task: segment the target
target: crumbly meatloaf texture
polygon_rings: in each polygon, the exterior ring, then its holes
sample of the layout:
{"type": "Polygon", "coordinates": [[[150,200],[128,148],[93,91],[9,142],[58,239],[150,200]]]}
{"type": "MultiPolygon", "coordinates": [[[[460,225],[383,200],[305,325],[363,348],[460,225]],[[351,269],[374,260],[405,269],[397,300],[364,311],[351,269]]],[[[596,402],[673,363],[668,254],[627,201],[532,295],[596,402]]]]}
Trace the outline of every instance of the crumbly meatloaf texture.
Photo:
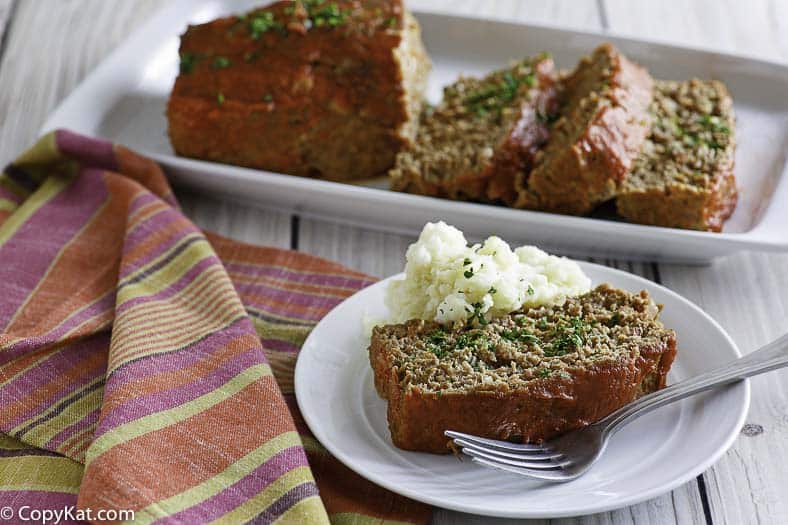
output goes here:
{"type": "Polygon", "coordinates": [[[189,27],[180,40],[181,68],[168,104],[169,135],[174,149],[179,155],[291,174],[337,180],[351,180],[383,175],[393,166],[396,153],[414,139],[430,64],[420,38],[420,29],[414,17],[404,9],[401,0],[336,1],[306,0],[296,3],[285,0],[240,16],[189,27]]]}
{"type": "Polygon", "coordinates": [[[390,171],[391,189],[433,196],[481,201],[496,200],[510,203],[514,201],[514,175],[521,171],[530,171],[534,157],[547,138],[547,119],[556,109],[556,75],[553,62],[546,54],[523,60],[506,69],[496,71],[482,78],[463,77],[445,88],[442,102],[436,107],[428,109],[423,113],[415,142],[398,155],[395,167],[390,171]]]}
{"type": "Polygon", "coordinates": [[[584,295],[569,299],[563,306],[530,308],[475,328],[447,329],[435,323],[420,320],[374,328],[369,353],[377,392],[388,401],[388,421],[393,443],[402,449],[448,454],[448,442],[443,433],[449,429],[486,437],[517,442],[540,442],[556,435],[588,425],[642,395],[663,387],[676,352],[676,335],[658,321],[659,308],[645,291],[634,294],[602,285],[584,295]]]}
{"type": "Polygon", "coordinates": [[[553,212],[580,215],[590,212],[598,205],[614,197],[623,182],[643,144],[650,126],[648,108],[652,99],[653,81],[645,69],[627,59],[610,44],[603,44],[589,56],[582,59],[574,71],[563,80],[563,99],[559,118],[551,128],[549,141],[537,157],[534,168],[530,173],[523,173],[517,182],[518,196],[514,206],[553,212]]]}
{"type": "Polygon", "coordinates": [[[689,81],[658,81],[651,109],[653,123],[650,134],[616,202],[619,214],[632,222],[670,227],[711,231],[721,231],[724,222],[732,214],[737,202],[737,192],[734,174],[735,139],[734,133],[735,123],[732,100],[726,88],[721,82],[694,79],[689,81]]]}

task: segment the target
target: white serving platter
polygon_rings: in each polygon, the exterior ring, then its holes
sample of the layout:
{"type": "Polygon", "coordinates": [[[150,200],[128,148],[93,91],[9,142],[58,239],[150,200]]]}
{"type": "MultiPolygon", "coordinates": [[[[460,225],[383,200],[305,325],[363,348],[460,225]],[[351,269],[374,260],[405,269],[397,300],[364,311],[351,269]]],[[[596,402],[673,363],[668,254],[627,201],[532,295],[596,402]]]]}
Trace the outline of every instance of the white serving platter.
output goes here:
{"type": "MultiPolygon", "coordinates": [[[[357,473],[386,488],[425,503],[469,513],[514,518],[554,518],[590,514],[627,506],[661,495],[689,481],[710,467],[735,441],[746,416],[750,398],[749,382],[742,382],[702,395],[691,397],[645,415],[615,434],[602,458],[584,476],[567,483],[540,482],[484,467],[453,457],[406,451],[394,447],[388,430],[385,401],[377,395],[367,352],[368,340],[362,319],[388,319],[384,301],[385,287],[400,274],[364,289],[339,304],[313,329],[300,351],[295,372],[295,391],[301,413],[317,439],[338,459],[357,473]]],[[[669,290],[635,275],[598,265],[580,262],[582,268],[594,284],[607,283],[634,292],[645,289],[664,307],[659,319],[677,333],[678,351],[667,381],[672,384],[739,358],[738,348],[723,328],[693,303],[669,290]]]]}
{"type": "Polygon", "coordinates": [[[388,191],[381,182],[354,185],[321,181],[177,157],[173,153],[166,134],[165,105],[178,70],[178,38],[189,23],[199,23],[264,4],[266,0],[177,0],[149,20],[92,72],[51,115],[41,131],[65,128],[118,142],[160,161],[175,184],[192,186],[201,190],[308,216],[330,218],[335,221],[415,235],[427,221],[442,219],[462,229],[474,240],[495,233],[511,241],[536,244],[562,253],[654,261],[701,263],[742,250],[788,251],[788,66],[743,57],[581,31],[421,12],[417,12],[426,46],[434,64],[427,97],[434,102],[441,97],[441,88],[462,73],[481,74],[527,55],[550,50],[560,68],[572,68],[578,59],[603,41],[611,41],[628,56],[647,67],[657,79],[717,78],[725,82],[732,92],[737,119],[736,175],[740,189],[739,206],[720,234],[629,224],[610,220],[566,216],[479,204],[456,202],[388,191]]]}

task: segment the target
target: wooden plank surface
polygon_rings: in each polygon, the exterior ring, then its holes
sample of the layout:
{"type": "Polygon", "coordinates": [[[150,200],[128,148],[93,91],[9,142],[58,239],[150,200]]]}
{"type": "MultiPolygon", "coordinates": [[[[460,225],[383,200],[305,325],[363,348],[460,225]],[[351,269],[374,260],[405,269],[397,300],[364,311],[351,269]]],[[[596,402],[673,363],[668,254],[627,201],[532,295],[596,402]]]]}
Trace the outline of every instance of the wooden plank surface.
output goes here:
{"type": "MultiPolygon", "coordinates": [[[[160,2],[156,0],[140,0],[111,2],[104,0],[59,1],[15,0],[14,17],[5,36],[6,43],[0,63],[0,114],[2,121],[0,128],[0,163],[6,163],[35,140],[46,117],[54,108],[98,63],[110,51],[151,14],[160,2]]],[[[9,4],[8,0],[0,0],[0,5],[9,4]]]]}
{"type": "Polygon", "coordinates": [[[6,35],[10,26],[10,22],[13,17],[15,5],[15,0],[0,0],[0,56],[2,56],[6,41],[7,43],[6,35]]]}
{"type": "Polygon", "coordinates": [[[231,200],[219,198],[184,189],[179,189],[177,195],[183,211],[198,226],[246,243],[286,248],[291,248],[291,234],[293,226],[293,218],[290,214],[248,206],[231,200]]]}
{"type": "MultiPolygon", "coordinates": [[[[34,140],[45,117],[109,51],[161,5],[157,0],[74,0],[68,1],[0,0],[0,164],[8,161],[34,140]]],[[[545,2],[510,0],[413,0],[411,6],[456,13],[590,29],[608,28],[618,33],[739,52],[788,61],[788,2],[763,0],[750,1],[632,2],[625,0],[565,0],[545,2]]],[[[788,523],[788,428],[788,372],[761,377],[753,381],[753,405],[748,421],[752,424],[728,454],[702,477],[662,497],[618,511],[553,523],[638,524],[688,523],[788,523]]],[[[750,351],[788,330],[788,255],[744,254],[724,259],[708,268],[599,261],[660,281],[699,304],[728,329],[743,351],[750,351]]],[[[242,205],[207,195],[178,191],[184,211],[201,226],[247,242],[297,248],[344,263],[365,272],[382,277],[401,270],[404,251],[413,238],[345,226],[242,205]]],[[[438,510],[435,524],[493,524],[516,523],[438,510]]]]}

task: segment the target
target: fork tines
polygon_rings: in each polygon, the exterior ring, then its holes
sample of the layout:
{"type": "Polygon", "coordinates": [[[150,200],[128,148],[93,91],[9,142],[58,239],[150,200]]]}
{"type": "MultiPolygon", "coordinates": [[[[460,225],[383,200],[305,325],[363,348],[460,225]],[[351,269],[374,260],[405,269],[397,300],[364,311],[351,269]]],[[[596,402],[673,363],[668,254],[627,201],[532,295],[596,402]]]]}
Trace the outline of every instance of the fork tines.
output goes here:
{"type": "Polygon", "coordinates": [[[485,438],[453,431],[446,431],[445,435],[453,440],[456,445],[460,447],[463,453],[471,457],[474,462],[490,467],[536,478],[555,481],[564,479],[567,475],[562,469],[569,464],[563,455],[552,450],[547,445],[519,444],[485,438]]]}

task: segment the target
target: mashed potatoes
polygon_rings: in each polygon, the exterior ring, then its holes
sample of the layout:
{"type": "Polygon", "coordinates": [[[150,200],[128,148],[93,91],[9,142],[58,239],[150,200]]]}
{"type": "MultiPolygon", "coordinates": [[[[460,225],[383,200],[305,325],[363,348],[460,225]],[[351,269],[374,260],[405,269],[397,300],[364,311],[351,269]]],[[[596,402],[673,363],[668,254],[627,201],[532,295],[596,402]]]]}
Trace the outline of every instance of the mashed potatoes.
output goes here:
{"type": "Polygon", "coordinates": [[[406,255],[405,278],[391,283],[386,295],[386,303],[392,315],[391,322],[400,322],[416,318],[435,321],[446,324],[472,322],[484,323],[494,317],[498,317],[527,306],[562,303],[567,296],[579,295],[590,290],[590,280],[576,263],[565,258],[552,256],[533,246],[518,247],[513,252],[509,245],[498,237],[491,236],[482,244],[469,246],[461,231],[442,222],[426,224],[417,242],[409,247],[406,255]]]}

